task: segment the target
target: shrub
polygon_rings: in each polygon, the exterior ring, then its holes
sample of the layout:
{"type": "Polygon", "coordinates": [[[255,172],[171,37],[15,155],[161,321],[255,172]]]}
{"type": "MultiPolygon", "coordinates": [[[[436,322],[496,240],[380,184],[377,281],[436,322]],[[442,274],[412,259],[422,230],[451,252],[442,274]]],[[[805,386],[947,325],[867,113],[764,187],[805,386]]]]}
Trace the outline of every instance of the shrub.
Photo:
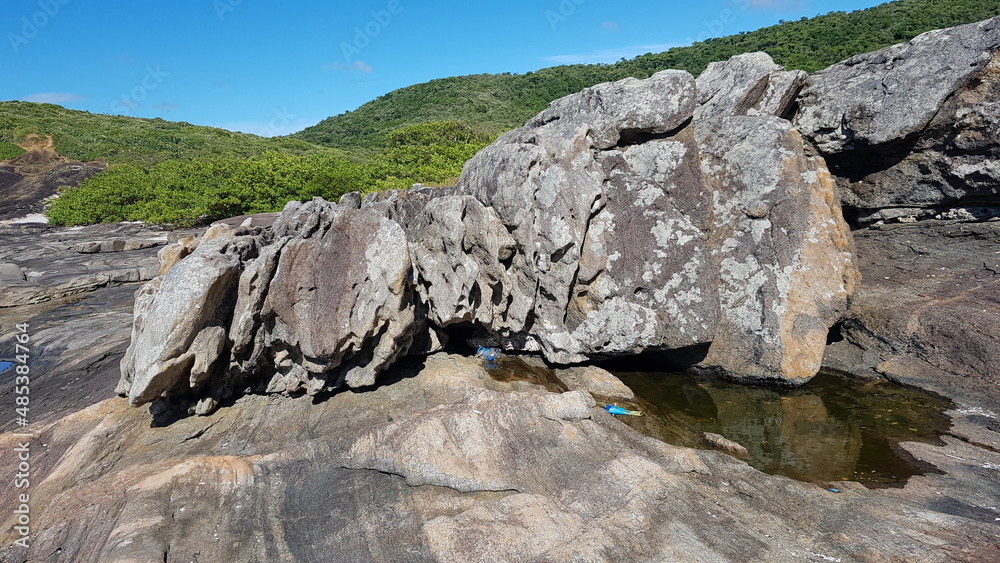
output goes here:
{"type": "Polygon", "coordinates": [[[26,152],[20,147],[12,143],[0,141],[0,160],[9,160],[20,156],[26,152]]]}

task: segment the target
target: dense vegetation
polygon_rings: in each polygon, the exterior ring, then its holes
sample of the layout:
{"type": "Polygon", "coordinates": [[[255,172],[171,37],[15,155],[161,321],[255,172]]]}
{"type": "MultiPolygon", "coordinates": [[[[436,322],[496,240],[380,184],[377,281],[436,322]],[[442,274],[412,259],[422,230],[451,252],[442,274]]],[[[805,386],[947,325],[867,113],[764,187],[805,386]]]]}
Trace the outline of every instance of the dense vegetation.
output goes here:
{"type": "Polygon", "coordinates": [[[0,103],[0,159],[12,158],[4,145],[22,142],[30,134],[52,137],[55,151],[71,159],[85,161],[102,160],[109,164],[131,164],[147,166],[167,160],[178,160],[226,155],[247,157],[261,154],[268,151],[279,151],[294,154],[311,154],[328,150],[304,141],[290,138],[267,138],[210,127],[197,126],[181,122],[97,114],[67,109],[57,105],[10,101],[0,103]]]}
{"type": "Polygon", "coordinates": [[[848,13],[834,12],[813,18],[783,23],[751,32],[711,39],[657,54],[649,54],[609,65],[576,65],[548,68],[525,74],[477,75],[440,79],[396,90],[362,106],[356,110],[332,117],[293,136],[310,142],[331,147],[385,147],[387,132],[406,125],[435,120],[461,121],[493,133],[519,126],[553,100],[598,83],[632,76],[644,78],[657,71],[670,68],[683,69],[698,75],[711,61],[723,60],[743,52],[764,51],[787,68],[815,71],[851,56],[907,40],[926,31],[982,20],[1000,14],[1000,0],[899,0],[867,9],[848,13]]]}
{"type": "Polygon", "coordinates": [[[145,222],[185,226],[223,217],[280,210],[289,200],[303,200],[318,196],[334,201],[346,192],[409,188],[414,182],[445,183],[454,181],[464,162],[491,139],[459,124],[443,122],[412,126],[393,132],[388,138],[389,148],[364,162],[332,151],[303,155],[272,151],[249,157],[228,155],[184,160],[167,160],[150,167],[128,164],[117,164],[61,195],[46,212],[52,224],[68,225],[141,220],[145,222]]]}
{"type": "Polygon", "coordinates": [[[19,156],[25,153],[23,149],[12,143],[0,141],[0,160],[8,160],[19,156]]]}

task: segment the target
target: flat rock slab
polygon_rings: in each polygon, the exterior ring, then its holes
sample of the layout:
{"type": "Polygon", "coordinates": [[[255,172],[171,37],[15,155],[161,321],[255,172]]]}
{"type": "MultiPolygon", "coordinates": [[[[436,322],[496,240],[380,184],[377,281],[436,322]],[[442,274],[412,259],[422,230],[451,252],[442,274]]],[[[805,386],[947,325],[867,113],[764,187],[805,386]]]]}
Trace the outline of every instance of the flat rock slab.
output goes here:
{"type": "MultiPolygon", "coordinates": [[[[4,560],[46,558],[56,561],[140,561],[200,558],[211,560],[308,560],[336,557],[341,560],[486,561],[540,559],[556,560],[741,561],[787,560],[790,555],[831,560],[988,561],[1000,555],[990,508],[1000,503],[1000,489],[988,486],[989,471],[975,478],[964,470],[955,481],[930,474],[916,489],[888,492],[838,482],[839,494],[818,486],[762,474],[725,454],[674,447],[637,434],[576,392],[559,394],[492,381],[476,359],[439,354],[401,368],[394,383],[361,393],[343,392],[318,403],[308,397],[246,396],[206,418],[192,417],[151,428],[146,413],[126,406],[124,399],[110,399],[36,428],[42,438],[32,443],[34,540],[29,552],[13,547],[9,521],[3,521],[4,560]],[[971,486],[979,490],[973,497],[960,491],[971,486]],[[941,494],[928,499],[928,486],[941,494]]],[[[1000,455],[956,442],[920,453],[937,458],[955,452],[983,466],[1000,463],[1000,455]]],[[[0,514],[13,514],[13,497],[1,495],[0,514]]],[[[14,448],[16,438],[3,433],[0,448],[14,448]]]]}
{"type": "Polygon", "coordinates": [[[158,247],[166,243],[166,232],[147,229],[136,224],[116,224],[67,229],[41,225],[29,226],[7,226],[0,229],[0,308],[48,301],[83,294],[111,285],[149,280],[157,274],[159,266],[156,256],[158,247]],[[21,271],[20,277],[14,269],[21,271]]]}
{"type": "MultiPolygon", "coordinates": [[[[13,326],[22,323],[28,323],[31,378],[31,419],[35,424],[60,418],[73,411],[85,408],[114,394],[115,385],[120,377],[119,363],[129,341],[135,285],[122,285],[99,289],[90,294],[48,301],[32,305],[0,309],[1,340],[9,349],[0,351],[0,359],[14,359],[13,326]]],[[[0,373],[0,398],[12,405],[14,400],[15,371],[0,373]]],[[[14,420],[7,416],[0,424],[0,431],[14,431],[14,420]]]]}
{"type": "Polygon", "coordinates": [[[854,232],[864,284],[854,300],[842,330],[848,342],[828,348],[826,365],[863,374],[866,366],[875,368],[875,374],[936,391],[970,405],[994,408],[1000,404],[1000,273],[1000,222],[968,224],[929,221],[915,224],[896,225],[854,232]]]}

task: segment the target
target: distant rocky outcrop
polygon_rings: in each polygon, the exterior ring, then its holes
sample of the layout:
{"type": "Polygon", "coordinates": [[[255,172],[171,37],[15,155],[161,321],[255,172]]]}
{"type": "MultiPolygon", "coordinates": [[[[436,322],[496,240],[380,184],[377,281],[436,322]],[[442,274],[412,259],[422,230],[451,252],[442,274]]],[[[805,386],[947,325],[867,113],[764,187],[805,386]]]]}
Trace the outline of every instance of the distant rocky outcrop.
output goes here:
{"type": "Polygon", "coordinates": [[[29,135],[22,145],[27,151],[18,157],[7,161],[0,161],[0,221],[8,220],[42,212],[46,201],[58,194],[59,188],[66,186],[77,186],[81,182],[105,169],[106,165],[99,162],[79,162],[71,161],[55,153],[51,138],[41,138],[36,135],[29,135]]]}

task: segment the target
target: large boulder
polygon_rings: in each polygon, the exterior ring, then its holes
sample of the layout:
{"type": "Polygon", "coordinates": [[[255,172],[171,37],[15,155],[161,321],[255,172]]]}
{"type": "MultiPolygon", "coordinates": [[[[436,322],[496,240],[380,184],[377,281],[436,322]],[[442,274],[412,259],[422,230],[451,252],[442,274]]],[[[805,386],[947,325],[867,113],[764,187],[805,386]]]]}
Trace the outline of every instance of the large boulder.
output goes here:
{"type": "Polygon", "coordinates": [[[557,101],[521,128],[506,134],[467,163],[457,188],[492,207],[516,240],[519,251],[512,263],[512,276],[521,293],[513,297],[509,317],[523,323],[525,331],[551,362],[578,362],[594,356],[630,354],[647,349],[668,349],[709,341],[718,309],[711,292],[711,270],[701,258],[705,253],[705,213],[699,203],[700,172],[690,124],[696,103],[694,78],[682,71],[663,71],[644,81],[632,79],[596,86],[557,101]]]}
{"type": "Polygon", "coordinates": [[[538,287],[524,329],[551,362],[565,363],[658,350],[670,350],[714,342],[704,366],[729,376],[803,383],[818,371],[828,329],[842,317],[859,275],[852,262],[850,234],[839,208],[832,180],[823,159],[809,156],[800,135],[779,114],[784,114],[803,76],[785,71],[763,54],[750,54],[711,67],[699,80],[708,91],[696,93],[694,79],[681,72],[664,72],[647,81],[631,81],[599,86],[560,100],[523,127],[507,134],[468,163],[458,186],[493,207],[522,250],[511,268],[521,287],[538,287]],[[615,96],[632,95],[637,105],[624,110],[615,96]]]}
{"type": "MultiPolygon", "coordinates": [[[[730,375],[801,384],[817,372],[828,328],[840,319],[856,279],[849,238],[823,160],[806,154],[801,138],[784,119],[773,116],[717,117],[751,110],[717,92],[700,106],[705,119],[696,120],[696,79],[683,71],[664,71],[646,80],[629,79],[597,86],[556,101],[521,128],[507,133],[468,162],[456,189],[415,189],[345,197],[340,205],[318,199],[290,203],[251,250],[237,256],[202,240],[193,254],[176,262],[139,297],[132,349],[123,368],[122,390],[135,404],[204,388],[194,412],[208,412],[231,390],[242,384],[271,392],[320,392],[369,386],[402,356],[441,349],[450,335],[521,351],[541,351],[548,361],[560,364],[712,344],[704,367],[730,375]]],[[[721,85],[750,73],[759,82],[786,75],[764,55],[713,67],[709,82],[721,85]]],[[[164,255],[164,268],[190,250],[181,244],[164,255]]]]}
{"type": "Polygon", "coordinates": [[[128,396],[131,405],[136,406],[192,389],[199,389],[216,382],[214,376],[227,362],[219,361],[228,347],[227,332],[236,295],[235,291],[244,263],[256,257],[261,245],[260,239],[252,235],[238,236],[232,228],[211,232],[190,256],[174,265],[164,276],[155,278],[137,293],[131,345],[121,363],[122,376],[116,392],[128,396]]]}
{"type": "Polygon", "coordinates": [[[729,117],[698,125],[706,185],[711,186],[715,213],[711,237],[712,254],[718,265],[718,288],[722,315],[708,353],[700,367],[738,378],[765,379],[800,384],[814,376],[821,364],[829,328],[845,315],[851,295],[860,279],[853,255],[853,242],[834,193],[834,183],[821,158],[806,156],[803,140],[787,121],[776,118],[729,117]]]}
{"type": "Polygon", "coordinates": [[[832,171],[839,177],[840,195],[845,205],[860,209],[861,219],[879,209],[896,207],[919,208],[954,205],[959,202],[998,205],[997,190],[1000,185],[1000,158],[996,125],[998,116],[1000,17],[982,22],[925,33],[910,41],[848,59],[810,76],[798,101],[799,109],[793,123],[828,160],[832,171]]]}
{"type": "Polygon", "coordinates": [[[268,385],[271,390],[316,392],[341,386],[362,387],[374,384],[376,376],[407,351],[415,332],[411,266],[405,234],[399,224],[370,209],[336,208],[330,211],[330,221],[320,222],[310,236],[293,237],[281,249],[261,312],[264,323],[263,345],[273,359],[278,371],[268,385]]]}
{"type": "Polygon", "coordinates": [[[707,192],[702,185],[698,149],[691,126],[673,136],[598,154],[597,159],[605,172],[604,191],[588,227],[565,325],[574,341],[584,343],[589,354],[617,355],[690,346],[710,341],[718,315],[715,270],[709,255],[707,235],[712,207],[706,204],[707,192]]]}

